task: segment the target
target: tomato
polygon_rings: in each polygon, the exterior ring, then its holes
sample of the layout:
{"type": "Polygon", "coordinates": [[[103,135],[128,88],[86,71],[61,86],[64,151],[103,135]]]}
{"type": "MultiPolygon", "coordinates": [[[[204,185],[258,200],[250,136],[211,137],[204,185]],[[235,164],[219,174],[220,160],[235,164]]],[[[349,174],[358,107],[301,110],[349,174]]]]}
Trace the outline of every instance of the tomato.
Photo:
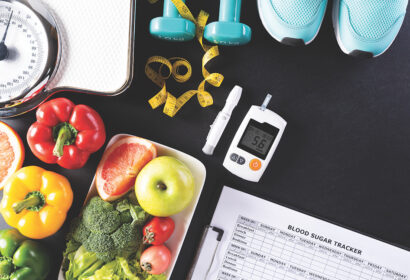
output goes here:
{"type": "Polygon", "coordinates": [[[174,221],[169,217],[154,217],[151,221],[146,224],[143,229],[143,240],[145,244],[157,245],[161,245],[169,239],[173,232],[175,227],[174,221]]]}
{"type": "Polygon", "coordinates": [[[152,246],[147,249],[143,252],[141,256],[140,261],[141,268],[151,274],[155,274],[156,275],[164,273],[168,268],[170,264],[171,258],[171,253],[169,249],[164,245],[158,245],[156,246],[152,246]]]}

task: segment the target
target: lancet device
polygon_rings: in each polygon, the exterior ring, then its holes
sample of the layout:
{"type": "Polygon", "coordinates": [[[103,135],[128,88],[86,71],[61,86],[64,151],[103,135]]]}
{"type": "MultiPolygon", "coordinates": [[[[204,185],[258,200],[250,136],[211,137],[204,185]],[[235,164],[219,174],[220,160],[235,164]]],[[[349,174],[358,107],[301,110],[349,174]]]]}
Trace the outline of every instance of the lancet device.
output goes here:
{"type": "Polygon", "coordinates": [[[211,126],[211,128],[207,137],[206,143],[202,150],[205,154],[209,155],[213,154],[214,150],[220,139],[230,119],[232,112],[237,105],[241,97],[242,92],[242,88],[239,86],[235,86],[230,93],[227,99],[224,107],[218,114],[214,122],[211,126]]]}

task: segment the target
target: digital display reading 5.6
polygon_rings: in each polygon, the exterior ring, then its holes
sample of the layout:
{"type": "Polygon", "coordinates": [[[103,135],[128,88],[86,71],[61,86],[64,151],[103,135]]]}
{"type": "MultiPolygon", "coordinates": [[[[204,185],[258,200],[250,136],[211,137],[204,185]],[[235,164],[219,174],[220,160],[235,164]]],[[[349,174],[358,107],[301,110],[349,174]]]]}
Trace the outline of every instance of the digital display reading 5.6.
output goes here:
{"type": "Polygon", "coordinates": [[[277,128],[266,123],[261,123],[254,121],[256,120],[251,119],[243,134],[238,146],[242,149],[260,158],[265,159],[279,131],[277,128]]]}

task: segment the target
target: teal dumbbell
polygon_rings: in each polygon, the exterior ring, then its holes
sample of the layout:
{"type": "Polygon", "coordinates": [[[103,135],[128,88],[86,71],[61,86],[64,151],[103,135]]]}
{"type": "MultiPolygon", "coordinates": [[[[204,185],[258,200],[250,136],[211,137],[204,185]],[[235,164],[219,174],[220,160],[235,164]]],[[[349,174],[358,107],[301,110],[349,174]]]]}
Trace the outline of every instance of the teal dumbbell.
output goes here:
{"type": "MultiPolygon", "coordinates": [[[[160,39],[172,41],[187,41],[192,39],[195,37],[196,27],[194,23],[186,19],[182,18],[177,9],[171,0],[164,0],[163,17],[158,17],[151,20],[150,25],[150,31],[151,35],[160,39]]],[[[186,0],[181,0],[184,2],[186,0]]]]}
{"type": "Polygon", "coordinates": [[[220,4],[219,21],[210,23],[206,27],[204,32],[204,36],[207,40],[216,44],[223,45],[242,45],[248,43],[251,39],[252,32],[250,27],[240,22],[241,4],[241,0],[220,0],[220,4]]]}

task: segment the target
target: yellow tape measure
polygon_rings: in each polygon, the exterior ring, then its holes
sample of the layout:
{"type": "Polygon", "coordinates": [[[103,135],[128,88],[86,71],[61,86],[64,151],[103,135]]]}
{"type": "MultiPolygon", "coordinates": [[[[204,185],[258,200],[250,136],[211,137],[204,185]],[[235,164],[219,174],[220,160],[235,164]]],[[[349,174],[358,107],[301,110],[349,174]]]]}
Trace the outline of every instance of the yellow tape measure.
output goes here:
{"type": "MultiPolygon", "coordinates": [[[[209,14],[201,10],[196,20],[187,6],[180,0],[171,0],[183,17],[195,23],[196,27],[196,36],[205,53],[202,60],[202,74],[204,79],[199,85],[197,90],[189,90],[177,98],[166,90],[166,80],[172,76],[178,83],[183,83],[189,80],[192,74],[192,66],[186,59],[177,57],[167,59],[160,56],[154,56],[149,58],[145,67],[145,72],[148,78],[162,89],[157,94],[149,100],[149,105],[154,109],[165,103],[163,112],[173,118],[186,102],[190,100],[195,95],[197,95],[198,101],[203,108],[213,104],[213,99],[210,93],[205,90],[206,83],[208,83],[215,87],[219,87],[222,83],[224,79],[224,75],[217,73],[211,73],[205,68],[206,64],[219,55],[219,50],[217,46],[208,46],[203,43],[203,34],[209,14]],[[160,64],[156,72],[151,64],[160,64]],[[186,74],[181,74],[180,68],[186,68],[186,74]],[[163,71],[165,66],[168,70],[168,74],[164,76],[163,71]]],[[[147,0],[151,4],[155,3],[159,0],[147,0]]]]}

